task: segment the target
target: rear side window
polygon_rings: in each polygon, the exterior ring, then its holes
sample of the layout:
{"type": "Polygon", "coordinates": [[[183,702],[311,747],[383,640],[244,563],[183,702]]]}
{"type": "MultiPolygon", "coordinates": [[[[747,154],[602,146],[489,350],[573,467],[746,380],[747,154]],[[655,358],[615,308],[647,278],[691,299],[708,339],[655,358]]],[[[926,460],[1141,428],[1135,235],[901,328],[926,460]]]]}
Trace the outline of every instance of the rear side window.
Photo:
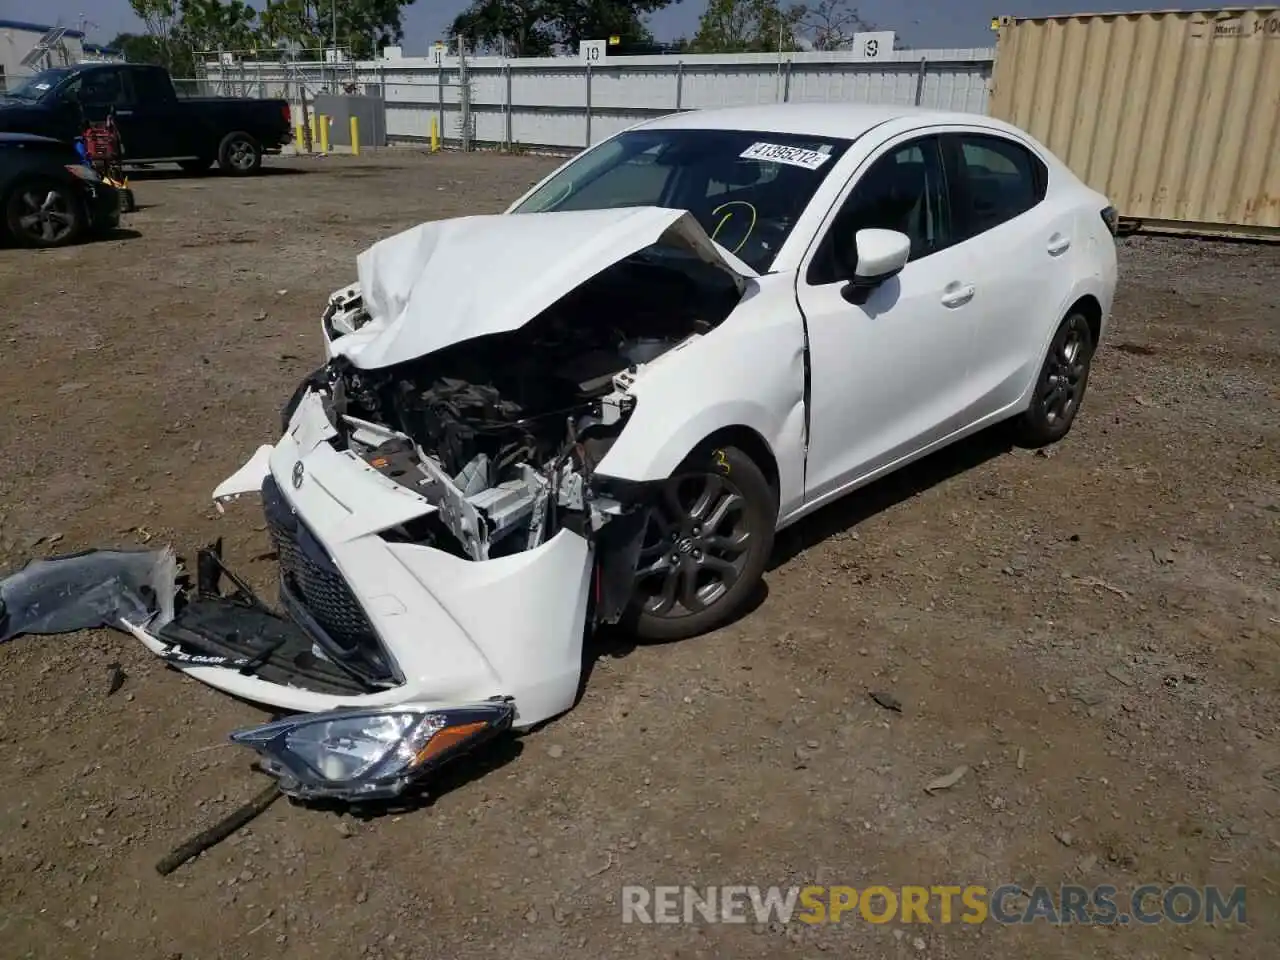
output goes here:
{"type": "Polygon", "coordinates": [[[130,72],[134,91],[139,103],[148,104],[163,102],[171,99],[171,84],[164,70],[158,69],[136,69],[130,72]]]}
{"type": "Polygon", "coordinates": [[[1043,162],[1024,146],[1001,137],[972,134],[958,134],[947,137],[951,166],[950,180],[953,213],[960,235],[971,237],[1011,220],[1038,205],[1046,195],[1048,172],[1043,162]]]}

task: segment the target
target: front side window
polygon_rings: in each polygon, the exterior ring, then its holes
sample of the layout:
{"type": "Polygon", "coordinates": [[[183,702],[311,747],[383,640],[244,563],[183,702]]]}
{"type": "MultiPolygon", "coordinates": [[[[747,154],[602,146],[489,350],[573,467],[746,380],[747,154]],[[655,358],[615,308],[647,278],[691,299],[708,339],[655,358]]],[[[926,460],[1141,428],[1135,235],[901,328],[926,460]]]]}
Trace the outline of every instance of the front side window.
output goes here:
{"type": "Polygon", "coordinates": [[[920,259],[951,245],[953,238],[940,146],[936,137],[927,137],[892,148],[876,160],[857,181],[839,211],[809,268],[807,281],[814,286],[852,278],[857,264],[856,234],[860,230],[872,228],[893,230],[904,234],[911,240],[910,261],[920,259]]]}
{"type": "Polygon", "coordinates": [[[99,107],[124,106],[132,101],[124,72],[116,69],[86,71],[76,77],[61,91],[61,95],[69,99],[77,100],[84,107],[99,107]]]}
{"type": "Polygon", "coordinates": [[[766,273],[811,197],[850,144],[845,140],[750,131],[682,129],[643,129],[624,133],[573,161],[511,212],[516,214],[639,206],[657,206],[690,211],[713,239],[759,272],[766,273]]]}
{"type": "Polygon", "coordinates": [[[976,134],[954,134],[947,137],[954,157],[953,202],[957,220],[964,237],[972,237],[1008,221],[1030,210],[1043,200],[1047,186],[1047,170],[1042,162],[1022,145],[1001,137],[976,134]]]}

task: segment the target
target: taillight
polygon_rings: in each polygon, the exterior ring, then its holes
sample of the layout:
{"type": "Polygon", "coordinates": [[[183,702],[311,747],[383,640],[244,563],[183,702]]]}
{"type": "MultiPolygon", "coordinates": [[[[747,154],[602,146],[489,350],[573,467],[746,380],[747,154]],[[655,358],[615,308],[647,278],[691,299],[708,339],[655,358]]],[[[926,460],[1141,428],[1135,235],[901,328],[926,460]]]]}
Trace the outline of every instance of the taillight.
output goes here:
{"type": "Polygon", "coordinates": [[[286,102],[283,106],[282,110],[284,122],[288,127],[292,128],[291,109],[290,105],[286,102]]]}
{"type": "Polygon", "coordinates": [[[1119,220],[1118,210],[1111,205],[1101,211],[1101,216],[1109,231],[1114,238],[1118,234],[1119,220]]]}

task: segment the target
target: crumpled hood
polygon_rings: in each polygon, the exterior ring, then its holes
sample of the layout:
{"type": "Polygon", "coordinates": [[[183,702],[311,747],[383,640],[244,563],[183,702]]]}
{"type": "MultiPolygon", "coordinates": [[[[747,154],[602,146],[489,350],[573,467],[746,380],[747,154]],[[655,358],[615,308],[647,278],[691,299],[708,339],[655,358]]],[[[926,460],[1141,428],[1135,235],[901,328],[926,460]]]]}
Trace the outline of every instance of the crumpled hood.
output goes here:
{"type": "Polygon", "coordinates": [[[696,219],[686,211],[653,207],[631,207],[601,210],[472,216],[425,223],[378,242],[357,258],[358,279],[369,320],[359,331],[334,340],[333,350],[363,369],[381,368],[411,360],[465,340],[518,329],[575,288],[626,257],[661,241],[684,247],[734,276],[740,286],[756,272],[711,240],[696,219]]]}

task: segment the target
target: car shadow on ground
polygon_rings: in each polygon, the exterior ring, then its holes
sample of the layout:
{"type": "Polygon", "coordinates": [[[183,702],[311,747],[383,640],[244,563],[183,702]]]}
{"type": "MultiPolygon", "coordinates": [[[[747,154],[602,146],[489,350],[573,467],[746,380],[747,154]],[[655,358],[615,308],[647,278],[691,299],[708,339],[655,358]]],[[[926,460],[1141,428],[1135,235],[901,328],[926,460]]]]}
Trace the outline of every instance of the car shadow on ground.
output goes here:
{"type": "MultiPolygon", "coordinates": [[[[776,570],[805,551],[918,494],[1010,451],[1014,444],[1007,424],[999,424],[945,448],[834,502],[779,533],[765,572],[776,570]]],[[[615,659],[625,657],[641,646],[657,646],[669,641],[639,641],[622,625],[601,627],[587,638],[577,700],[583,695],[596,662],[605,658],[615,659]]],[[[745,619],[762,606],[768,598],[768,585],[762,579],[756,587],[749,601],[735,621],[745,619]]]]}
{"type": "Polygon", "coordinates": [[[87,238],[86,243],[95,243],[102,244],[120,241],[128,241],[141,238],[144,235],[139,231],[127,228],[118,228],[97,236],[87,238]]]}
{"type": "Polygon", "coordinates": [[[1008,424],[997,424],[896,471],[855,492],[842,497],[777,534],[767,571],[775,570],[807,550],[832,537],[850,530],[866,520],[935,486],[1012,450],[1014,446],[1008,424]]]}
{"type": "Polygon", "coordinates": [[[290,166],[265,165],[256,173],[241,177],[223,173],[216,166],[208,170],[195,173],[185,171],[177,167],[164,167],[133,169],[128,172],[128,179],[133,182],[148,182],[178,180],[252,179],[256,178],[305,175],[315,171],[290,166]]]}
{"type": "Polygon", "coordinates": [[[77,247],[108,244],[119,241],[127,241],[141,238],[143,234],[135,230],[124,228],[118,228],[98,233],[87,232],[79,239],[71,244],[60,247],[44,248],[27,247],[0,233],[0,249],[9,250],[28,250],[33,253],[46,253],[58,250],[73,249],[77,247]]]}

